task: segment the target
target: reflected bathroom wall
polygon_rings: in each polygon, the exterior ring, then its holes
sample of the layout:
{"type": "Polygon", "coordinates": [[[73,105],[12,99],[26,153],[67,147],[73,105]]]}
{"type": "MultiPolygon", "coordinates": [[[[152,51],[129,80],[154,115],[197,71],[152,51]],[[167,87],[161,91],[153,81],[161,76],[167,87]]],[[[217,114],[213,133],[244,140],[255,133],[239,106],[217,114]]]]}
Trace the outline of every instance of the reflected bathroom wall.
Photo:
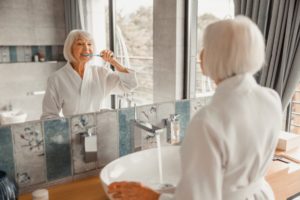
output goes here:
{"type": "Polygon", "coordinates": [[[21,111],[27,114],[27,120],[35,120],[40,118],[42,107],[43,91],[45,90],[48,76],[65,64],[62,53],[63,45],[66,33],[65,30],[64,1],[57,1],[53,0],[41,1],[26,0],[22,1],[8,0],[0,0],[0,25],[1,29],[0,46],[0,112],[4,112],[10,110],[17,111],[21,111]]]}

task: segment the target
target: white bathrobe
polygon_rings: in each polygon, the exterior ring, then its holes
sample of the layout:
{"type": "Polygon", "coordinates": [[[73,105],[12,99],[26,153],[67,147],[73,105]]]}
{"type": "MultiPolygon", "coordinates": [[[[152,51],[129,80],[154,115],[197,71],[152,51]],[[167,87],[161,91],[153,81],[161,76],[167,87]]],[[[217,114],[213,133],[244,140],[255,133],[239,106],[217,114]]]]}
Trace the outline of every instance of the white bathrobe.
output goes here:
{"type": "Polygon", "coordinates": [[[83,80],[79,75],[68,62],[67,64],[49,77],[46,91],[43,102],[43,113],[41,118],[45,119],[49,118],[58,117],[61,110],[64,116],[68,116],[81,113],[94,112],[98,111],[102,108],[105,97],[112,93],[128,92],[137,87],[137,83],[136,74],[134,70],[129,69],[129,73],[114,72],[107,67],[93,66],[88,64],[86,65],[83,80]]]}
{"type": "Polygon", "coordinates": [[[267,170],[271,162],[276,146],[282,119],[281,102],[279,97],[276,92],[270,89],[259,86],[251,75],[247,74],[245,75],[240,75],[227,79],[219,84],[213,97],[211,103],[206,106],[197,112],[189,124],[186,135],[183,142],[181,151],[182,175],[174,196],[161,195],[160,199],[194,200],[274,200],[272,189],[264,179],[267,170]]]}

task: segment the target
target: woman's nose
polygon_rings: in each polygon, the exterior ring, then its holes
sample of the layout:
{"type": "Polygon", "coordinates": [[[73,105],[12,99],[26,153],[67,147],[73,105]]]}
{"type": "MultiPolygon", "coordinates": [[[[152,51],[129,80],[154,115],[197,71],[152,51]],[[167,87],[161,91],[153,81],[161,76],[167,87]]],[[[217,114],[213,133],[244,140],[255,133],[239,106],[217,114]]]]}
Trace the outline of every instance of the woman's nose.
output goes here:
{"type": "Polygon", "coordinates": [[[84,50],[89,50],[89,45],[88,44],[84,44],[84,50]]]}

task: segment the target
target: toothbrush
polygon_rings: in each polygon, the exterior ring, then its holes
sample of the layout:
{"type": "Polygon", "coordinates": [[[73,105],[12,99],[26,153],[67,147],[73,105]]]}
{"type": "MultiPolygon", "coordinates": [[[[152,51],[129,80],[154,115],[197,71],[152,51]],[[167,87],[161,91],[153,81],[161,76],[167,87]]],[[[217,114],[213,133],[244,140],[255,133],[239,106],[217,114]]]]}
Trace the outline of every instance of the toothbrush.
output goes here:
{"type": "MultiPolygon", "coordinates": [[[[90,57],[94,56],[103,57],[103,54],[82,54],[83,56],[90,57]]],[[[114,55],[110,56],[113,57],[113,56],[114,55]]]]}
{"type": "Polygon", "coordinates": [[[100,54],[81,54],[84,56],[88,57],[97,56],[102,57],[104,55],[100,54]]]}

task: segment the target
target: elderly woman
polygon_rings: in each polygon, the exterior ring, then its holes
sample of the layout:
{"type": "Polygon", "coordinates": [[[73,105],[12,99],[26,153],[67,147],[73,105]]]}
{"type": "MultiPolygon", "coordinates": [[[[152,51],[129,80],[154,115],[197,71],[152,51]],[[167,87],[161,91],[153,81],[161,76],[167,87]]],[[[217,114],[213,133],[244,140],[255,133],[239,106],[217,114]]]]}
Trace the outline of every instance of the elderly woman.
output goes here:
{"type": "Polygon", "coordinates": [[[252,75],[260,69],[264,62],[265,55],[264,51],[265,47],[263,37],[257,26],[248,18],[240,16],[234,19],[222,20],[209,25],[204,31],[204,46],[200,55],[202,72],[213,80],[218,86],[210,103],[196,113],[189,124],[186,135],[181,148],[181,156],[182,176],[173,195],[160,194],[138,183],[128,182],[112,183],[109,187],[109,192],[117,199],[138,199],[149,200],[160,199],[197,200],[201,199],[208,200],[241,200],[252,199],[267,200],[274,199],[272,189],[264,179],[265,174],[272,159],[281,127],[282,114],[280,98],[274,90],[258,85],[252,75]]]}
{"type": "Polygon", "coordinates": [[[112,52],[108,50],[104,50],[100,54],[104,61],[108,62],[115,68],[117,72],[114,72],[107,67],[103,67],[92,65],[90,61],[91,57],[94,53],[94,41],[91,35],[87,32],[80,30],[72,30],[69,34],[66,39],[64,46],[64,58],[68,61],[66,65],[49,77],[46,93],[43,102],[43,112],[42,117],[43,119],[48,118],[58,117],[61,110],[63,115],[66,116],[82,113],[99,111],[102,107],[105,97],[112,93],[128,92],[135,88],[137,85],[136,75],[134,71],[121,65],[113,56],[112,52]]]}

